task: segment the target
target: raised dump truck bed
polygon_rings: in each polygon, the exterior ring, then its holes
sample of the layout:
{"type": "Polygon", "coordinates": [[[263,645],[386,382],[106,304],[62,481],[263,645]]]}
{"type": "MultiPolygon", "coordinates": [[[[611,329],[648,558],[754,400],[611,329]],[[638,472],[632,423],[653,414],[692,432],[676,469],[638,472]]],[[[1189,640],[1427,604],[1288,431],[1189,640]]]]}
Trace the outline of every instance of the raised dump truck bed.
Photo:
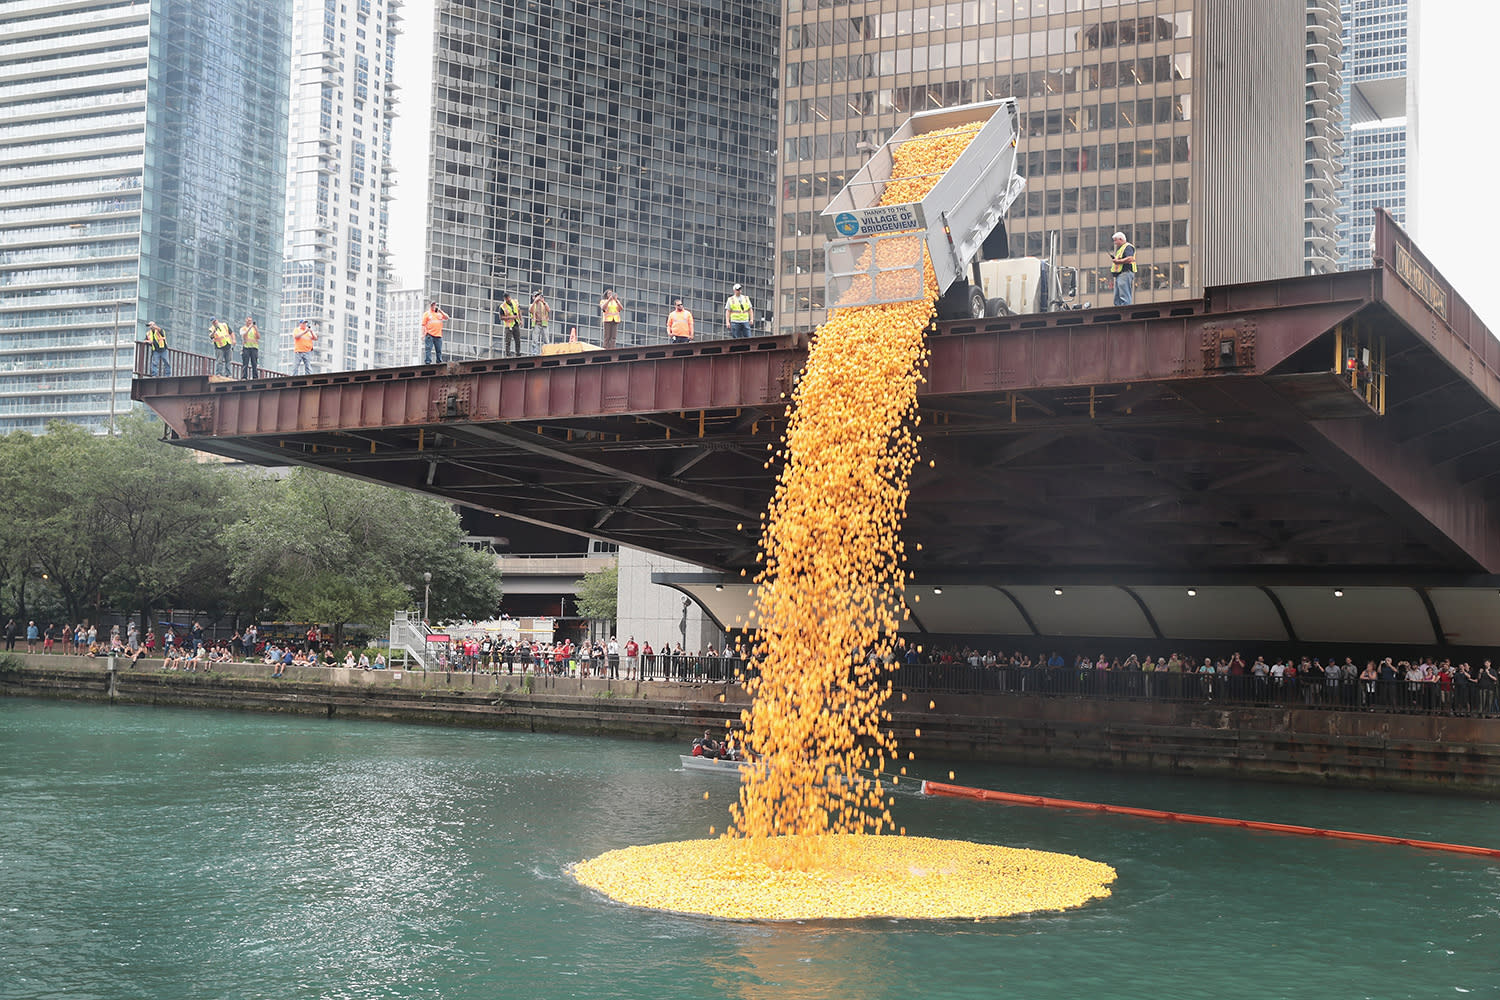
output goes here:
{"type": "Polygon", "coordinates": [[[825,250],[828,306],[843,307],[922,298],[920,246],[927,246],[941,291],[946,292],[957,281],[966,281],[970,266],[987,237],[1025,187],[1016,171],[1018,112],[1014,98],[917,113],[902,124],[834,198],[820,215],[830,240],[825,250]],[[974,128],[976,135],[920,202],[880,206],[880,202],[894,171],[894,151],[902,144],[934,131],[965,126],[974,128]]]}

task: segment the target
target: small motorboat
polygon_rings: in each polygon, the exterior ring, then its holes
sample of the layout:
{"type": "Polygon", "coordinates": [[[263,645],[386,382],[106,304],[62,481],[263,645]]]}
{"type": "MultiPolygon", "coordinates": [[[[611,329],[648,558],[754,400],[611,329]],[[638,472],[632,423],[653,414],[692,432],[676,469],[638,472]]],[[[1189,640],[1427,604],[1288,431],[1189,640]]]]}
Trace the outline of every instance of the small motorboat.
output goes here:
{"type": "Polygon", "coordinates": [[[756,766],[750,762],[707,756],[697,756],[689,754],[680,754],[679,758],[683,770],[710,771],[731,774],[738,774],[742,769],[756,766]]]}

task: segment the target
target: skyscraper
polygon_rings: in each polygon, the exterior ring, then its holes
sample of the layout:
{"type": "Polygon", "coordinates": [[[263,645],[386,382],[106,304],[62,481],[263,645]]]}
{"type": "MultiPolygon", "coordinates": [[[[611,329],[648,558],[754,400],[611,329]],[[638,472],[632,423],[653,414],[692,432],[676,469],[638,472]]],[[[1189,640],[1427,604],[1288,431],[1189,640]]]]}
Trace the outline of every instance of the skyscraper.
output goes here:
{"type": "Polygon", "coordinates": [[[1336,0],[1154,0],[1129,4],[1051,0],[981,0],[910,5],[905,9],[858,14],[849,6],[794,2],[786,12],[780,175],[778,325],[784,331],[810,328],[824,317],[823,241],[816,218],[828,201],[898,124],[915,111],[1014,96],[1021,107],[1020,169],[1028,186],[1008,217],[1011,254],[1044,255],[1053,232],[1059,236],[1059,263],[1081,268],[1080,301],[1104,302],[1110,235],[1121,229],[1138,249],[1137,302],[1195,295],[1207,284],[1303,274],[1310,244],[1308,185],[1334,184],[1328,150],[1338,95],[1310,103],[1314,76],[1328,73],[1310,40],[1337,26],[1336,0]]]}
{"type": "Polygon", "coordinates": [[[550,338],[561,340],[574,325],[583,339],[599,342],[599,298],[612,287],[625,305],[621,345],[665,341],[665,316],[678,296],[699,316],[699,337],[722,331],[723,302],[736,281],[744,284],[763,318],[772,287],[772,265],[778,1],[632,0],[605,8],[548,1],[525,5],[483,0],[438,0],[427,270],[429,291],[453,318],[445,330],[445,352],[462,357],[501,343],[494,315],[506,291],[524,305],[543,290],[554,309],[550,338]]]}
{"type": "Polygon", "coordinates": [[[1345,67],[1343,85],[1347,138],[1342,199],[1338,211],[1338,256],[1344,269],[1370,267],[1374,208],[1387,208],[1398,222],[1407,223],[1410,200],[1408,146],[1417,129],[1409,38],[1409,19],[1416,5],[1414,0],[1341,0],[1345,67]]]}
{"type": "Polygon", "coordinates": [[[0,263],[0,432],[41,429],[55,417],[104,431],[127,406],[133,344],[149,319],[167,328],[174,347],[208,353],[208,318],[254,315],[267,332],[277,329],[286,124],[289,0],[226,0],[212,4],[180,0],[31,0],[0,5],[0,263]]]}
{"type": "Polygon", "coordinates": [[[279,339],[284,354],[290,351],[293,323],[307,318],[319,335],[312,362],[317,370],[369,368],[383,362],[378,349],[385,332],[385,294],[391,279],[386,257],[387,205],[391,195],[391,129],[395,112],[393,69],[401,0],[304,0],[297,4],[292,32],[290,141],[288,145],[284,304],[287,321],[279,339]]]}
{"type": "Polygon", "coordinates": [[[385,297],[386,325],[383,339],[377,346],[376,367],[391,367],[418,364],[421,360],[420,320],[426,307],[421,288],[407,289],[388,289],[385,297]]]}

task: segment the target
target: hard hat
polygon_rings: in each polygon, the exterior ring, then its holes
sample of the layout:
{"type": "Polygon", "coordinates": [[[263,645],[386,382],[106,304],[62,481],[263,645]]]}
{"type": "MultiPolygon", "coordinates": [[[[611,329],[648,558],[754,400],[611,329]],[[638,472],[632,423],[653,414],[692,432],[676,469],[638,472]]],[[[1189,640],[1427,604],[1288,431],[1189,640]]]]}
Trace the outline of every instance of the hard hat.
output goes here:
{"type": "Polygon", "coordinates": [[[738,283],[733,284],[733,290],[739,291],[743,287],[738,283]]]}

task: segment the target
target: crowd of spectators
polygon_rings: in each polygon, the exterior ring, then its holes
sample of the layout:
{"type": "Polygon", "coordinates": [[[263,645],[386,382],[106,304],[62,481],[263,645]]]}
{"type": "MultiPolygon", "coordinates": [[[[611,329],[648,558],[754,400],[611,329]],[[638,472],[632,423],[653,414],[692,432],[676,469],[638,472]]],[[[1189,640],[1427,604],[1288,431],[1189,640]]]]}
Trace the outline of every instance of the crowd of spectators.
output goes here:
{"type": "MultiPolygon", "coordinates": [[[[1204,655],[1063,655],[1056,651],[1035,655],[964,647],[925,649],[909,646],[886,653],[896,688],[911,689],[1261,704],[1299,704],[1311,707],[1439,713],[1468,716],[1500,716],[1500,671],[1488,658],[1475,662],[1435,656],[1367,658],[1361,667],[1352,657],[1204,655]]],[[[636,638],[556,642],[479,635],[455,638],[429,649],[427,669],[452,672],[524,674],[689,682],[723,682],[755,667],[734,647],[684,650],[681,643],[637,643],[636,638]]],[[[208,671],[218,662],[259,662],[273,667],[272,677],[282,677],[290,665],[377,670],[389,667],[384,653],[349,649],[339,655],[315,625],[300,640],[262,639],[254,623],[226,639],[206,639],[200,624],[139,632],[135,623],[112,627],[106,636],[89,623],[21,627],[14,619],[6,625],[7,646],[24,636],[28,652],[117,657],[134,665],[142,658],[161,658],[163,670],[208,671]]]]}
{"type": "Polygon", "coordinates": [[[1361,667],[1351,656],[1272,655],[1247,660],[1240,655],[1195,657],[1178,653],[1162,656],[1076,654],[1070,660],[1056,651],[1034,657],[1019,651],[1008,654],[966,648],[935,650],[923,655],[909,648],[896,666],[895,686],[966,690],[1270,704],[1295,704],[1349,709],[1414,711],[1477,716],[1500,715],[1500,673],[1489,658],[1476,662],[1426,655],[1406,659],[1368,658],[1361,667]]]}

